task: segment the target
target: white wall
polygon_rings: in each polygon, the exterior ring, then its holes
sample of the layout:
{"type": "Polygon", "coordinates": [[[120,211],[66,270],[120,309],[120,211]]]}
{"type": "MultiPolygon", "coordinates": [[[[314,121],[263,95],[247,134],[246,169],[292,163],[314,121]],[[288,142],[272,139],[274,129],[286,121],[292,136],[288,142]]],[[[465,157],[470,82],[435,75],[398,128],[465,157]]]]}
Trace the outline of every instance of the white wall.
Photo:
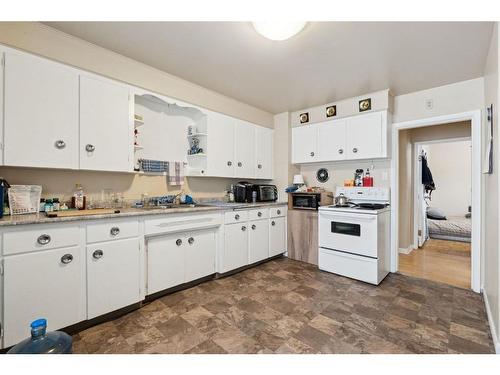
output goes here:
{"type": "Polygon", "coordinates": [[[499,209],[498,190],[500,174],[498,172],[498,163],[500,163],[499,152],[498,131],[499,121],[498,112],[500,105],[498,98],[499,74],[498,76],[499,50],[498,23],[495,23],[489,51],[484,71],[484,87],[485,107],[493,103],[495,115],[494,128],[494,163],[493,174],[485,176],[485,191],[484,234],[484,255],[483,259],[484,269],[484,287],[485,299],[488,303],[487,306],[490,319],[490,326],[495,334],[494,340],[496,343],[497,353],[500,349],[500,346],[498,334],[500,327],[499,286],[500,281],[499,274],[500,263],[499,250],[499,219],[498,221],[499,209]]]}
{"type": "Polygon", "coordinates": [[[436,189],[432,194],[431,206],[442,209],[447,216],[464,216],[471,203],[471,141],[462,141],[458,142],[434,143],[427,146],[427,154],[428,164],[432,172],[434,181],[436,185],[436,189]]]}

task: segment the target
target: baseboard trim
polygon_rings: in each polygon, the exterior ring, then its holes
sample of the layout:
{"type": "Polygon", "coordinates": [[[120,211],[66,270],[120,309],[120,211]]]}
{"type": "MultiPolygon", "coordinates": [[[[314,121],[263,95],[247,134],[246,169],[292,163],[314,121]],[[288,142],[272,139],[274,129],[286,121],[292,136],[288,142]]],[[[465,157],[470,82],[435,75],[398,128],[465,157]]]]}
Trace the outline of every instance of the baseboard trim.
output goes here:
{"type": "Polygon", "coordinates": [[[399,253],[402,254],[408,255],[409,254],[414,250],[414,247],[412,246],[410,246],[406,248],[399,248],[399,253]]]}
{"type": "Polygon", "coordinates": [[[486,310],[488,320],[492,337],[495,349],[496,354],[500,354],[500,342],[498,337],[496,333],[496,330],[490,307],[490,306],[486,292],[485,292],[483,288],[482,292],[486,310]]]}

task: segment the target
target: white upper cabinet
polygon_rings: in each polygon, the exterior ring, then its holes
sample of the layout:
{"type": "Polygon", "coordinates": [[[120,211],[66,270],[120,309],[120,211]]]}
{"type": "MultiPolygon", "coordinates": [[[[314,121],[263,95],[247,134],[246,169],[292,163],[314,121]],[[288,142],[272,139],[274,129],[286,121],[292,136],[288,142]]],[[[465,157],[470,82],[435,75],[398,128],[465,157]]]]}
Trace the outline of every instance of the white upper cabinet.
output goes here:
{"type": "Polygon", "coordinates": [[[331,121],[324,123],[318,125],[318,143],[319,161],[327,161],[346,160],[346,152],[345,148],[346,142],[346,121],[342,120],[335,121],[331,121]]]}
{"type": "Polygon", "coordinates": [[[132,171],[132,145],[133,135],[129,97],[129,90],[126,86],[107,81],[80,75],[80,168],[88,170],[119,171],[132,171]]]}
{"type": "Polygon", "coordinates": [[[273,179],[273,135],[274,131],[270,129],[258,126],[257,125],[255,132],[256,133],[255,138],[256,139],[255,146],[256,146],[255,150],[255,174],[256,178],[263,179],[273,179]]]}
{"type": "Polygon", "coordinates": [[[292,163],[303,163],[380,158],[388,157],[387,143],[388,137],[387,111],[372,112],[343,119],[330,121],[309,125],[303,125],[292,129],[292,163]]]}
{"type": "Polygon", "coordinates": [[[292,128],[292,163],[306,163],[318,161],[318,127],[317,123],[312,125],[308,125],[292,128]]]}
{"type": "Polygon", "coordinates": [[[236,121],[234,137],[234,158],[235,162],[234,177],[249,178],[255,177],[255,126],[245,121],[237,120],[236,121]]]}
{"type": "Polygon", "coordinates": [[[23,53],[5,52],[4,111],[4,161],[6,165],[17,166],[78,169],[78,73],[71,68],[23,53]]]}
{"type": "Polygon", "coordinates": [[[234,145],[235,119],[225,115],[213,112],[207,112],[207,119],[208,145],[207,156],[208,157],[207,164],[207,175],[221,177],[230,177],[234,176],[234,145]]]}
{"type": "Polygon", "coordinates": [[[386,146],[387,138],[387,133],[386,126],[383,126],[383,121],[386,113],[380,112],[369,113],[369,114],[352,117],[349,121],[347,129],[347,142],[346,146],[348,159],[361,159],[385,157],[387,156],[386,146]]]}

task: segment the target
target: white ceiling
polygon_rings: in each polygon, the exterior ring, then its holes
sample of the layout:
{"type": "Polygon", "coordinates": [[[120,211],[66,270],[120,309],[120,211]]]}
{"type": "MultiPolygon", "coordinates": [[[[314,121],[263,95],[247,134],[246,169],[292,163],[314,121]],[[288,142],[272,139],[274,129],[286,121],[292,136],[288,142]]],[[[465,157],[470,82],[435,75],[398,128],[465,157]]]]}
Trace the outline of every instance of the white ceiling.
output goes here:
{"type": "Polygon", "coordinates": [[[250,22],[48,22],[50,26],[236,99],[273,113],[297,110],[387,88],[397,95],[482,76],[492,30],[493,23],[453,22],[426,23],[401,22],[397,23],[383,22],[310,22],[301,33],[287,41],[277,42],[268,40],[256,33],[250,22]]]}

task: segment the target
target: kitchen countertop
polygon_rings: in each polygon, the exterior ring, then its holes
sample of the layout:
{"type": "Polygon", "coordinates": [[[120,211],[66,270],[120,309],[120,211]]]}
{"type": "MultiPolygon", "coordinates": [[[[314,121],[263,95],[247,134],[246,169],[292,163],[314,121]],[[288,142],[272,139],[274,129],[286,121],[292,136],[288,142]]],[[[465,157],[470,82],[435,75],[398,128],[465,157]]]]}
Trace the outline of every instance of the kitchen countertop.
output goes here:
{"type": "Polygon", "coordinates": [[[87,216],[60,217],[50,218],[42,213],[35,214],[13,215],[5,216],[0,219],[0,227],[21,225],[63,222],[98,220],[100,219],[121,218],[139,216],[147,216],[171,214],[182,213],[205,212],[218,211],[239,210],[263,207],[281,206],[288,204],[285,202],[263,202],[254,204],[238,203],[204,203],[194,207],[188,206],[184,207],[158,208],[127,208],[119,209],[121,213],[91,215],[87,216]]]}

